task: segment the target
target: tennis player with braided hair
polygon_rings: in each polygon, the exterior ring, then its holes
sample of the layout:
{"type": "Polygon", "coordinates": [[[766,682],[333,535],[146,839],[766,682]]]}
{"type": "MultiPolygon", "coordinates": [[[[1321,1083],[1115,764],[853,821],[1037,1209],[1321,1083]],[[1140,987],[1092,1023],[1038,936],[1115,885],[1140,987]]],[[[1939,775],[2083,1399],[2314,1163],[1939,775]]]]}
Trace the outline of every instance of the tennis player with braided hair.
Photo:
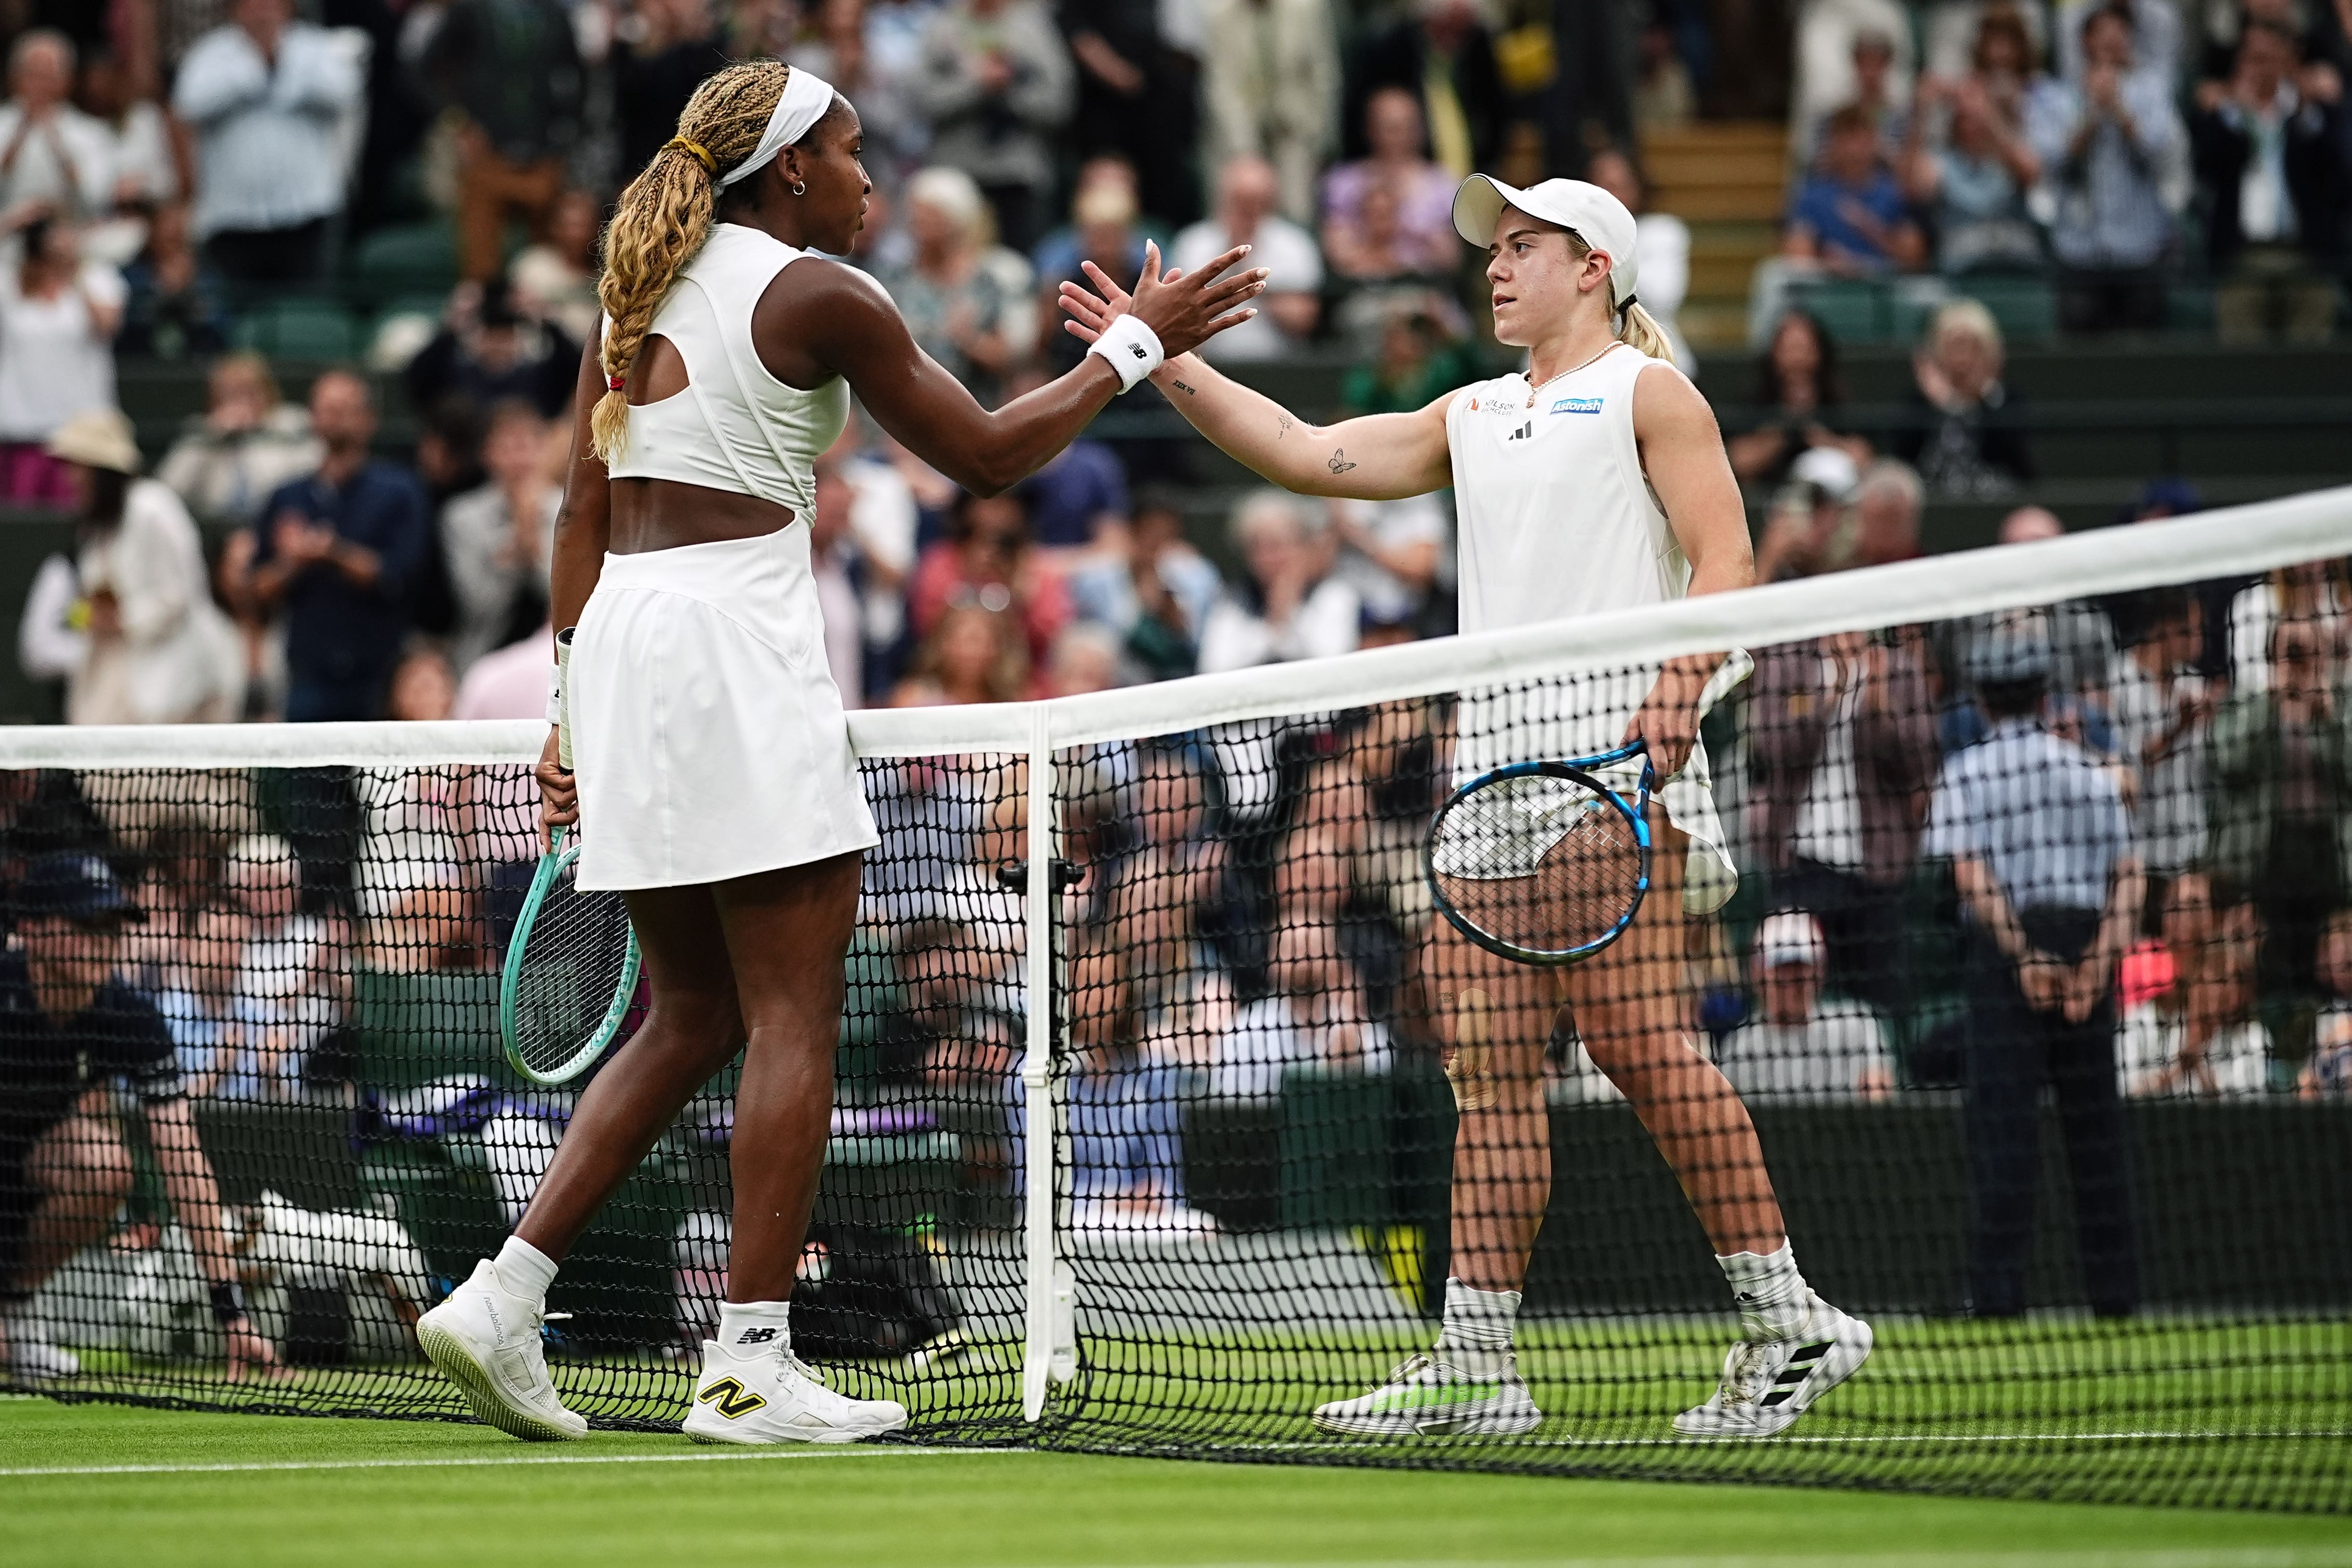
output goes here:
{"type": "Polygon", "coordinates": [[[845,1442],[891,1432],[908,1419],[898,1403],[842,1397],[792,1355],[787,1305],[827,1139],[847,945],[856,916],[863,852],[877,842],[825,657],[809,555],[814,460],[841,432],[853,390],[882,426],[968,490],[998,493],[1058,454],[1114,396],[1250,311],[1262,272],[1144,286],[1078,368],[992,413],[919,350],[891,300],[861,273],[826,258],[849,251],[869,196],[856,112],[807,72],[761,59],[729,66],[698,89],[668,142],[627,188],[606,236],[601,340],[583,358],[571,469],[552,555],[554,625],[576,629],[557,708],[568,710],[576,774],[561,768],[555,732],[538,769],[544,826],[581,825],[580,887],[624,893],[651,989],[650,1016],[592,1082],[512,1238],[419,1324],[419,1342],[484,1420],[527,1439],[580,1437],[587,1422],[559,1401],[541,1349],[546,1291],[569,1247],[699,1087],[743,1048],[731,1142],[734,1211],[728,1294],[684,1429],[694,1439],[729,1443],[845,1442]]]}
{"type": "MultiPolygon", "coordinates": [[[[1686,915],[1717,910],[1735,885],[1696,735],[1701,691],[1724,658],[1716,654],[1463,705],[1461,748],[1508,742],[1520,754],[1477,763],[1592,755],[1639,738],[1664,784],[1653,806],[1653,886],[1634,921],[1616,942],[1572,968],[1537,968],[1497,958],[1436,919],[1422,963],[1449,1041],[1446,1068],[1460,1110],[1452,1191],[1452,1259],[1442,1334],[1433,1353],[1408,1361],[1383,1386],[1315,1412],[1325,1430],[1357,1436],[1521,1433],[1541,1420],[1512,1348],[1521,1289],[1551,1183],[1541,1058],[1563,1002],[1590,1056],[1625,1095],[1682,1184],[1738,1303],[1742,1329],[1714,1396],[1674,1423],[1686,1436],[1762,1436],[1782,1431],[1868,1355],[1870,1329],[1812,1294],[1798,1269],[1750,1119],[1734,1089],[1691,1040],[1681,998],[1686,915]]],[[[1453,216],[1464,240],[1486,248],[1497,342],[1529,351],[1529,369],[1454,391],[1423,408],[1316,428],[1192,357],[1172,358],[1154,378],[1175,407],[1216,445],[1271,481],[1306,494],[1384,500],[1453,487],[1459,517],[1460,626],[1467,632],[1559,620],[1748,586],[1754,578],[1744,507],[1711,412],[1635,296],[1634,219],[1617,198],[1585,182],[1551,179],[1523,192],[1475,174],[1458,190],[1453,216]]],[[[1065,284],[1070,330],[1089,342],[1129,300],[1091,268],[1100,297],[1065,284]]]]}

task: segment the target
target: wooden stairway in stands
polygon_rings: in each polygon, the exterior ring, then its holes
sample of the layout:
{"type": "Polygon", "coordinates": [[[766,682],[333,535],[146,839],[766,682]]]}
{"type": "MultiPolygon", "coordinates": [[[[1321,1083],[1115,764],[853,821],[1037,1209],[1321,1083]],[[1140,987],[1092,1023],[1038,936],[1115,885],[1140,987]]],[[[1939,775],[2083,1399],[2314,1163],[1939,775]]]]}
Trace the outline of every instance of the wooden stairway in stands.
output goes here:
{"type": "Polygon", "coordinates": [[[1786,125],[1769,121],[1694,122],[1675,130],[1652,130],[1643,142],[1643,162],[1651,182],[1653,208],[1682,217],[1692,232],[1692,278],[1679,322],[1696,352],[1708,356],[1745,354],[1746,311],[1750,278],[1756,263],[1775,250],[1790,172],[1786,125]]]}

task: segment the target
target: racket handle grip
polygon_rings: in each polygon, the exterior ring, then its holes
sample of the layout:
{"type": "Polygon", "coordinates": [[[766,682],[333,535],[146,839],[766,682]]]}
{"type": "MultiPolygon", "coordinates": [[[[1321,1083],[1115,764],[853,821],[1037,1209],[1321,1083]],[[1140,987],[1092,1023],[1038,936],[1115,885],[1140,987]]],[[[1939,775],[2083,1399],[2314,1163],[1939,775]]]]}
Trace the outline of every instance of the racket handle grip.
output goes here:
{"type": "Polygon", "coordinates": [[[576,627],[564,627],[557,633],[555,638],[558,692],[558,763],[566,773],[573,771],[573,758],[569,715],[569,663],[576,627]]]}

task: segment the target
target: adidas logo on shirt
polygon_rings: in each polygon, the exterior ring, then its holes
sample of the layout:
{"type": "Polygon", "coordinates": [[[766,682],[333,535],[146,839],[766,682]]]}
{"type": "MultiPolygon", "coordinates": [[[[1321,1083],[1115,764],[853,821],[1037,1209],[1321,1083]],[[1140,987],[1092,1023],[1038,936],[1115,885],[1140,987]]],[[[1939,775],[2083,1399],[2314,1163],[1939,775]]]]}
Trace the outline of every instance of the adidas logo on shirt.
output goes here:
{"type": "Polygon", "coordinates": [[[1532,421],[1521,425],[1513,430],[1505,439],[1508,440],[1518,440],[1530,437],[1532,433],[1532,421]]]}
{"type": "Polygon", "coordinates": [[[772,1327],[756,1327],[745,1331],[738,1340],[739,1346],[771,1342],[777,1337],[779,1331],[772,1327]]]}

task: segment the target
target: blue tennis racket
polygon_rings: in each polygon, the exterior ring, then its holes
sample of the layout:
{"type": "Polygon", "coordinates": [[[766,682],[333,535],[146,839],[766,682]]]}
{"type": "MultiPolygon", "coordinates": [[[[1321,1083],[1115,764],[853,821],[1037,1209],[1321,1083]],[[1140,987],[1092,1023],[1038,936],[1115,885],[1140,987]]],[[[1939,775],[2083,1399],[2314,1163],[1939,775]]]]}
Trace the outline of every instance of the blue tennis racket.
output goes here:
{"type": "MultiPolygon", "coordinates": [[[[1455,789],[1436,813],[1424,842],[1424,873],[1438,911],[1470,941],[1500,956],[1523,963],[1559,966],[1586,959],[1614,942],[1632,925],[1650,888],[1652,840],[1647,807],[1657,785],[1654,766],[1639,740],[1601,752],[1571,759],[1521,762],[1486,771],[1455,789]],[[1639,763],[1630,796],[1623,786],[1628,765],[1639,763]]],[[[1733,652],[1703,689],[1698,705],[1701,718],[1753,670],[1753,660],[1743,651],[1733,652]]]]}

